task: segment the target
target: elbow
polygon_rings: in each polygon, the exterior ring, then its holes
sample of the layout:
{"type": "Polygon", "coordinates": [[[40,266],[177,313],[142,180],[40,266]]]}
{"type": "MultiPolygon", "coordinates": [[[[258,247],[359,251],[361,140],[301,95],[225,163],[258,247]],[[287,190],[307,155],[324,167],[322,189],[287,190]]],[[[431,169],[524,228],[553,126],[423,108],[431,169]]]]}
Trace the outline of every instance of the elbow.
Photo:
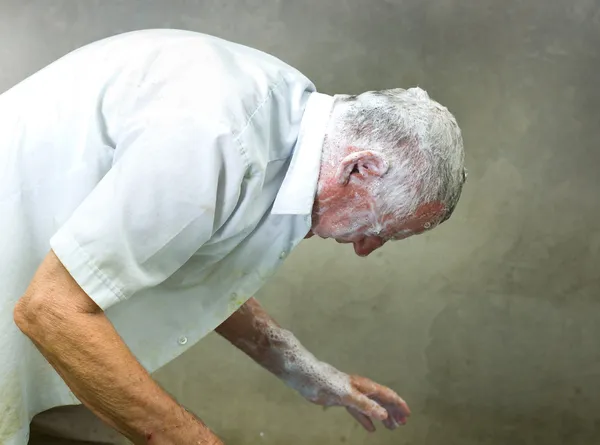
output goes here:
{"type": "Polygon", "coordinates": [[[48,299],[40,296],[26,294],[18,300],[13,310],[13,320],[17,327],[26,335],[33,340],[36,340],[40,333],[46,330],[53,312],[52,307],[48,299]]]}
{"type": "Polygon", "coordinates": [[[24,296],[19,299],[14,307],[13,312],[13,319],[17,327],[24,333],[28,332],[29,326],[29,322],[31,318],[31,314],[29,310],[28,304],[28,300],[27,296],[24,296]]]}
{"type": "Polygon", "coordinates": [[[17,327],[34,342],[41,343],[69,330],[79,315],[83,314],[87,315],[101,313],[100,309],[85,293],[77,284],[55,255],[51,252],[44,260],[24,294],[17,302],[13,310],[13,320],[17,327]]]}

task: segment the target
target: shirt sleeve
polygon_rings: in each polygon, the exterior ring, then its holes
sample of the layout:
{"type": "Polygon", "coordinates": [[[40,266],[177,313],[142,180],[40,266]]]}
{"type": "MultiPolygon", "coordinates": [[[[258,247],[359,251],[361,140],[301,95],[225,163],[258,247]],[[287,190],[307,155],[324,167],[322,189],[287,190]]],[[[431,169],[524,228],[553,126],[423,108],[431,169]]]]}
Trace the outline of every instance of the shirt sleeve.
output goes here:
{"type": "Polygon", "coordinates": [[[236,206],[246,166],[242,155],[228,130],[213,124],[200,124],[192,118],[180,119],[171,118],[168,122],[148,122],[130,130],[117,142],[112,167],[54,236],[50,240],[51,247],[68,271],[83,289],[103,310],[141,290],[158,285],[180,268],[225,222],[236,206]]]}

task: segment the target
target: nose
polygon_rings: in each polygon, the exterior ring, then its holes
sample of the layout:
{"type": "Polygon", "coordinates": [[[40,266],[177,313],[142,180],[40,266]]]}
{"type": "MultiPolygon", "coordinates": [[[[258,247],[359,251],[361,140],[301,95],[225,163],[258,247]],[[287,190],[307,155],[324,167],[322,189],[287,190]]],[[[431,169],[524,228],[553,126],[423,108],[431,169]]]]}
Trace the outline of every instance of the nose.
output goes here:
{"type": "Polygon", "coordinates": [[[374,251],[382,246],[385,242],[382,238],[373,236],[369,237],[366,237],[360,240],[353,242],[355,253],[360,256],[366,257],[374,251]]]}

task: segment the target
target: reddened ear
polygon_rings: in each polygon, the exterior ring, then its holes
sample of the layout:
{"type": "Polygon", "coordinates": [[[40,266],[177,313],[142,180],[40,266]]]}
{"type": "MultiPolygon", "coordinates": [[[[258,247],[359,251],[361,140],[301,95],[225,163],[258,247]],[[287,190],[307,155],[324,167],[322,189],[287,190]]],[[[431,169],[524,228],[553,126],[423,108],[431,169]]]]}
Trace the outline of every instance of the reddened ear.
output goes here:
{"type": "Polygon", "coordinates": [[[376,152],[368,151],[359,151],[350,154],[343,159],[340,164],[336,173],[336,179],[339,185],[346,185],[349,181],[352,175],[357,175],[364,179],[384,176],[389,167],[387,162],[382,155],[376,152]]]}

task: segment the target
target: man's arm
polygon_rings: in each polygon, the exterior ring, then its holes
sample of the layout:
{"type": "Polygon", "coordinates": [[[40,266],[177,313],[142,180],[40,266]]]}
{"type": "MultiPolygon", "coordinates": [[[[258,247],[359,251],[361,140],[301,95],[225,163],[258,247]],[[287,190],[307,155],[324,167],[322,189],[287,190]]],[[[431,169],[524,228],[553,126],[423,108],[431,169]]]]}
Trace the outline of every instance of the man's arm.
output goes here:
{"type": "Polygon", "coordinates": [[[182,407],[157,384],[131,353],[103,312],[76,283],[54,253],[50,252],[39,268],[25,294],[15,306],[14,319],[17,325],[34,343],[79,399],[104,421],[122,433],[135,444],[217,445],[222,443],[202,422],[182,407]]]}
{"type": "Polygon", "coordinates": [[[352,416],[369,431],[375,430],[372,419],[383,421],[385,426],[392,429],[405,422],[410,413],[408,406],[396,393],[363,377],[346,375],[328,364],[318,360],[302,346],[292,333],[280,327],[264,310],[253,297],[215,330],[218,333],[311,402],[326,406],[345,406],[352,416]]]}

